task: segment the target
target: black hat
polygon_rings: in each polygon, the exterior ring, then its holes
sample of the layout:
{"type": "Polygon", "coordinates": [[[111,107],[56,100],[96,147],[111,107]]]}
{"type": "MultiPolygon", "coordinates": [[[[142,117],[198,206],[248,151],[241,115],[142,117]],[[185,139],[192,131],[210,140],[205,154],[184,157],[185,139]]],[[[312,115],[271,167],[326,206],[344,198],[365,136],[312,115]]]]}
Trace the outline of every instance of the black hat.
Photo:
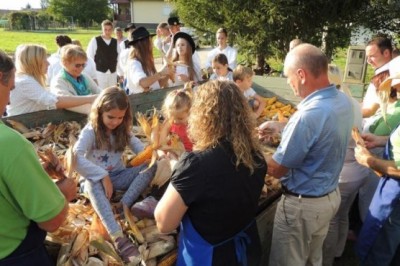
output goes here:
{"type": "Polygon", "coordinates": [[[137,27],[131,34],[131,40],[128,44],[128,46],[132,45],[138,41],[145,38],[150,37],[152,37],[156,34],[150,34],[147,30],[146,28],[142,27],[137,27]]]}
{"type": "Polygon", "coordinates": [[[182,38],[186,39],[189,43],[192,49],[192,55],[195,51],[195,45],[194,41],[190,35],[184,32],[180,32],[176,33],[173,37],[173,45],[175,48],[175,44],[178,38],[182,38]]]}
{"type": "Polygon", "coordinates": [[[169,18],[168,19],[168,25],[172,26],[181,25],[180,21],[179,23],[179,18],[177,17],[171,17],[169,18]]]}
{"type": "Polygon", "coordinates": [[[131,29],[135,29],[136,27],[134,23],[128,23],[124,30],[126,32],[127,32],[131,29]]]}

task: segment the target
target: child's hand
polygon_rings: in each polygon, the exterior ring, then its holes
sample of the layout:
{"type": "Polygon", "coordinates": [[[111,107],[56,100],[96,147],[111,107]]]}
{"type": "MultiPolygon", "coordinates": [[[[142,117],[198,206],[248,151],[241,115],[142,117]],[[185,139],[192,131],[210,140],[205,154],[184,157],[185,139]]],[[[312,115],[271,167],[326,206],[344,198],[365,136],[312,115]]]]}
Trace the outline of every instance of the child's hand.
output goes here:
{"type": "Polygon", "coordinates": [[[113,192],[113,186],[110,178],[107,174],[107,176],[103,178],[102,182],[104,189],[106,197],[110,200],[112,196],[113,192]]]}

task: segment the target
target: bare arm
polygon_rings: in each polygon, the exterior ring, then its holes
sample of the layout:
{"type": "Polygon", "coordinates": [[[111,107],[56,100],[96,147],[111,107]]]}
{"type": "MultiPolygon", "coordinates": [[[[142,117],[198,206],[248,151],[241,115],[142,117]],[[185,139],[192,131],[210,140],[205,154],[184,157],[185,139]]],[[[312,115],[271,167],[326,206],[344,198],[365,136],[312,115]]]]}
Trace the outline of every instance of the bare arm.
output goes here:
{"type": "Polygon", "coordinates": [[[38,223],[39,228],[48,232],[53,232],[55,231],[61,226],[65,219],[67,215],[69,206],[67,201],[65,201],[65,203],[64,207],[58,215],[51,219],[47,221],[38,223]]]}
{"type": "Polygon", "coordinates": [[[182,198],[173,186],[172,184],[169,184],[168,188],[159,202],[155,210],[155,218],[158,228],[161,233],[168,233],[172,231],[177,228],[188,208],[185,204],[182,198]]]}
{"type": "Polygon", "coordinates": [[[253,98],[259,102],[259,105],[256,111],[255,112],[256,117],[258,118],[260,116],[266,105],[266,103],[262,97],[257,94],[255,94],[253,98]]]}
{"type": "Polygon", "coordinates": [[[369,117],[375,114],[376,112],[379,108],[379,104],[373,104],[372,106],[368,107],[363,107],[362,110],[362,115],[364,118],[369,117]]]}
{"type": "Polygon", "coordinates": [[[165,85],[165,81],[169,80],[168,79],[168,76],[171,70],[170,69],[167,65],[164,65],[160,72],[155,73],[154,75],[143,78],[139,81],[139,85],[143,88],[148,88],[153,84],[156,82],[160,82],[160,87],[164,87],[165,85]]]}
{"type": "Polygon", "coordinates": [[[385,146],[387,141],[388,141],[389,136],[379,136],[369,133],[365,133],[361,135],[365,143],[367,149],[378,147],[383,147],[385,146]]]}
{"type": "Polygon", "coordinates": [[[89,95],[85,96],[57,96],[58,102],[57,100],[56,107],[57,109],[61,109],[74,107],[86,104],[90,104],[96,99],[97,95],[89,95]]]}
{"type": "Polygon", "coordinates": [[[268,170],[267,174],[274,177],[279,179],[287,173],[289,169],[282,165],[281,165],[275,161],[272,157],[272,155],[267,155],[265,158],[268,166],[268,170]]]}
{"type": "Polygon", "coordinates": [[[394,161],[390,160],[384,160],[376,157],[370,153],[367,149],[363,147],[358,145],[355,149],[355,155],[356,159],[359,163],[376,171],[383,174],[387,174],[396,178],[400,179],[400,171],[397,167],[394,161]]]}

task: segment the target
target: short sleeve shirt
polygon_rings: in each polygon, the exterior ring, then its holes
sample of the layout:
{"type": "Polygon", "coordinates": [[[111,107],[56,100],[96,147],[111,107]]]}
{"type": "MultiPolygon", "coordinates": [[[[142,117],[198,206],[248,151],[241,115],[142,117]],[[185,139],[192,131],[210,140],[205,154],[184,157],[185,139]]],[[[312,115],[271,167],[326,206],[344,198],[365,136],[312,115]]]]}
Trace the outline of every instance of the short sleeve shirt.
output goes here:
{"type": "Polygon", "coordinates": [[[332,86],[316,91],[304,98],[298,106],[298,110],[290,119],[282,134],[282,140],[273,157],[276,162],[290,169],[287,174],[281,178],[282,184],[286,186],[289,190],[299,194],[307,195],[320,196],[328,193],[332,191],[337,187],[339,174],[342,168],[353,122],[353,115],[352,104],[346,95],[339,91],[332,84],[332,86]]]}
{"type": "Polygon", "coordinates": [[[58,215],[64,207],[65,202],[65,198],[42,167],[32,144],[18,133],[4,124],[0,120],[0,207],[0,259],[9,255],[21,242],[25,238],[30,221],[41,222],[50,220],[58,215]]]}
{"type": "Polygon", "coordinates": [[[258,202],[263,185],[266,172],[266,164],[263,158],[256,158],[258,166],[252,175],[247,168],[240,166],[236,169],[234,163],[235,159],[232,150],[226,142],[212,149],[200,152],[185,153],[177,164],[173,172],[171,183],[181,196],[188,209],[187,213],[196,229],[203,237],[207,241],[214,244],[231,237],[245,227],[255,216],[258,206],[258,202]]]}

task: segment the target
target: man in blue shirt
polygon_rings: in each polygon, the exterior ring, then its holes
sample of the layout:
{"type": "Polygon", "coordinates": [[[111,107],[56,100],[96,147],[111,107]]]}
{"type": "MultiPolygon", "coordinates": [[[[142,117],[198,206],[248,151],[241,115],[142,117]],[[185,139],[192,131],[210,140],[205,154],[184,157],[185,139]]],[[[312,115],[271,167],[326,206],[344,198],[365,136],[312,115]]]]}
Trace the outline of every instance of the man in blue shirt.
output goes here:
{"type": "Polygon", "coordinates": [[[342,168],[353,121],[352,105],[349,99],[333,85],[329,83],[328,72],[328,59],[319,48],[309,44],[301,44],[289,52],[285,60],[284,72],[287,77],[288,84],[292,87],[294,94],[303,99],[298,106],[298,110],[286,124],[275,122],[267,122],[260,126],[260,134],[263,138],[263,130],[267,128],[282,129],[282,140],[275,153],[267,158],[268,174],[281,179],[283,194],[277,208],[274,224],[270,258],[270,265],[322,265],[322,246],[328,230],[330,221],[336,213],[340,203],[340,195],[337,188],[339,175],[342,168]]]}

